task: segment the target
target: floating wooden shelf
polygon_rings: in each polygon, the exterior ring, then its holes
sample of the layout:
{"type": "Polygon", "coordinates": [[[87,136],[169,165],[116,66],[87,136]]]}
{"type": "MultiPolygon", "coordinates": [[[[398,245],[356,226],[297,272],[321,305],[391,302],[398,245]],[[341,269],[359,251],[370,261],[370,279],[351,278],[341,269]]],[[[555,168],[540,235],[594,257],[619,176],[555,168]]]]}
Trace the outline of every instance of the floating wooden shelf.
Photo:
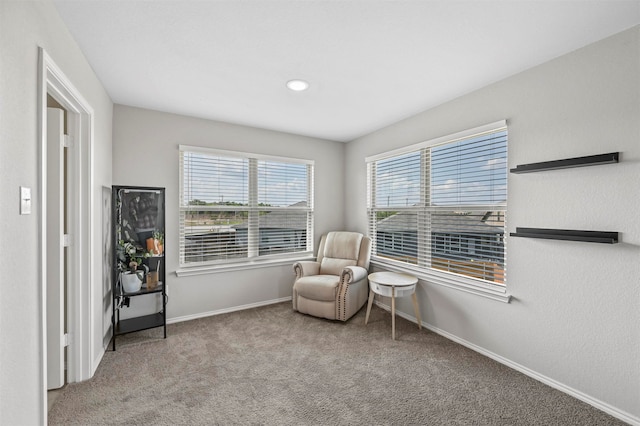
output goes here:
{"type": "Polygon", "coordinates": [[[588,166],[592,165],[618,163],[619,161],[619,152],[613,152],[611,153],[557,160],[519,165],[515,168],[509,170],[512,173],[527,173],[548,170],[588,166]]]}
{"type": "Polygon", "coordinates": [[[593,231],[575,230],[546,229],[542,228],[516,228],[516,232],[509,235],[513,237],[519,237],[545,239],[565,240],[587,242],[610,244],[618,243],[618,232],[593,231]]]}

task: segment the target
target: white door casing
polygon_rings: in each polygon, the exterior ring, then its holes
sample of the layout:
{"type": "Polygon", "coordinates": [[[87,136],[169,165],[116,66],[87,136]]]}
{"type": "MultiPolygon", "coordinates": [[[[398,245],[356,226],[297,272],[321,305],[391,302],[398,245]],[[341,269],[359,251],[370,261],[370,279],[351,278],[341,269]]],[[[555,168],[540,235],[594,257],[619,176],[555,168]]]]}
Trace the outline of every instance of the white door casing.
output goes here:
{"type": "Polygon", "coordinates": [[[93,261],[95,254],[93,229],[95,220],[92,213],[94,195],[93,184],[93,143],[94,113],[92,108],[43,48],[39,48],[38,105],[39,156],[40,168],[37,207],[40,231],[39,283],[41,312],[39,332],[40,342],[40,385],[42,390],[39,408],[40,424],[47,424],[47,290],[48,286],[47,269],[48,226],[47,201],[47,94],[55,99],[67,112],[67,129],[71,142],[67,160],[67,213],[68,233],[71,237],[67,248],[68,260],[66,265],[67,281],[67,332],[69,344],[67,351],[67,381],[71,383],[86,380],[92,377],[105,351],[94,348],[93,330],[101,319],[94,316],[93,283],[102,281],[94,276],[93,261]]]}

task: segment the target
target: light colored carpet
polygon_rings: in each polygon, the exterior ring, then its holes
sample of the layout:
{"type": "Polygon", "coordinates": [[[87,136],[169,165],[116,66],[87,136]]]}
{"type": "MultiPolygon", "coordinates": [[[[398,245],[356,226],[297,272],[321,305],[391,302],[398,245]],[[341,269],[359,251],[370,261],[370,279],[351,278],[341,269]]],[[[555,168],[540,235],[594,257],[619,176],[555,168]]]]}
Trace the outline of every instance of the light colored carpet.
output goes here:
{"type": "Polygon", "coordinates": [[[390,313],[374,306],[368,326],[364,325],[365,308],[346,323],[327,321],[293,312],[289,302],[170,325],[167,339],[162,339],[162,329],[157,329],[118,337],[118,351],[106,353],[93,379],[65,387],[49,413],[49,424],[206,425],[608,425],[624,424],[605,413],[427,330],[418,330],[416,325],[397,317],[397,341],[391,341],[390,313]]]}

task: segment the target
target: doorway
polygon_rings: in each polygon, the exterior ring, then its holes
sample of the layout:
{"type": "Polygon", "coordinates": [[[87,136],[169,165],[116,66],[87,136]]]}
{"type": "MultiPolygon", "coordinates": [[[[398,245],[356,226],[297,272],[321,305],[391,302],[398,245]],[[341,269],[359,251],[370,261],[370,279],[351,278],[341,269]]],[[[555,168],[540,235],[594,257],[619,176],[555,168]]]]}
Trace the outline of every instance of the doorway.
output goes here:
{"type": "Polygon", "coordinates": [[[69,239],[68,221],[67,160],[68,130],[67,111],[51,96],[47,94],[47,203],[46,207],[47,217],[47,292],[47,388],[49,392],[63,387],[66,383],[66,349],[68,345],[67,322],[67,266],[68,262],[67,243],[69,239]]]}
{"type": "Polygon", "coordinates": [[[48,347],[48,291],[57,279],[50,278],[50,272],[54,272],[66,289],[58,318],[63,318],[62,327],[62,346],[68,344],[66,351],[66,376],[62,378],[63,382],[71,383],[89,379],[93,374],[97,365],[93,342],[94,316],[92,283],[96,282],[92,266],[95,251],[92,233],[94,221],[92,213],[93,185],[92,175],[93,165],[92,151],[93,141],[93,110],[44,50],[39,48],[39,83],[38,92],[39,114],[38,120],[40,141],[39,146],[40,175],[38,197],[40,265],[41,324],[40,329],[41,352],[40,357],[41,402],[40,411],[41,424],[46,424],[48,407],[47,394],[49,352],[48,347]],[[49,178],[49,169],[53,163],[48,158],[52,147],[48,145],[47,120],[49,115],[47,109],[49,98],[65,111],[62,125],[68,134],[66,159],[58,162],[63,170],[63,180],[55,185],[62,191],[62,196],[54,191],[50,193],[49,181],[58,177],[49,178]],[[50,234],[51,230],[59,225],[64,245],[59,263],[62,276],[49,265],[49,239],[56,239],[56,233],[50,234]],[[51,207],[55,198],[63,205],[59,222],[51,207]]]}

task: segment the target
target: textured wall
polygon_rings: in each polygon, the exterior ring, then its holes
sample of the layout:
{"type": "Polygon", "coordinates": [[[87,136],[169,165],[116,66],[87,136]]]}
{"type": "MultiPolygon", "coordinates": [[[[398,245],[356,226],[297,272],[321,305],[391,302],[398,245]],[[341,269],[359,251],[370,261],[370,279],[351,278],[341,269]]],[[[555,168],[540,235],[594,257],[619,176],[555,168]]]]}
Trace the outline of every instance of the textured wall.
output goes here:
{"type": "MultiPolygon", "coordinates": [[[[517,175],[509,174],[508,231],[514,232],[516,226],[621,231],[621,244],[614,245],[508,238],[507,268],[508,290],[515,299],[508,305],[422,281],[419,296],[423,319],[432,326],[577,395],[628,420],[640,421],[640,260],[640,185],[638,164],[640,160],[640,93],[639,26],[449,102],[347,144],[346,161],[357,166],[346,170],[347,228],[366,231],[365,165],[363,157],[507,118],[509,127],[509,168],[525,163],[620,151],[621,164],[517,175]]],[[[412,316],[412,307],[403,300],[402,310],[412,316]]]]}

